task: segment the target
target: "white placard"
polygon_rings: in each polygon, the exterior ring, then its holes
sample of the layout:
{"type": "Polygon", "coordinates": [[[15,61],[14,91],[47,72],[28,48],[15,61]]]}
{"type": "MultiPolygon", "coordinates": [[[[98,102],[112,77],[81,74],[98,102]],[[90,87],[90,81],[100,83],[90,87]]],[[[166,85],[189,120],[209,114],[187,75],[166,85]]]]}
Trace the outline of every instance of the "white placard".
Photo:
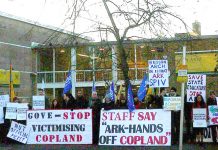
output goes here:
{"type": "Polygon", "coordinates": [[[102,110],[101,113],[100,128],[99,141],[99,145],[108,145],[131,146],[171,146],[171,111],[165,111],[161,109],[150,109],[152,110],[144,109],[138,109],[132,112],[126,109],[127,110],[112,110],[106,111],[102,110]]]}
{"type": "Polygon", "coordinates": [[[6,106],[9,101],[9,95],[0,95],[0,106],[5,107],[6,107],[6,106]]]}
{"type": "Polygon", "coordinates": [[[168,66],[168,61],[166,60],[150,60],[148,61],[149,67],[149,86],[152,87],[169,87],[169,83],[168,66]]]}
{"type": "Polygon", "coordinates": [[[218,125],[218,106],[216,105],[210,105],[212,106],[208,106],[209,118],[209,125],[218,125]]]}
{"type": "Polygon", "coordinates": [[[6,119],[16,119],[17,117],[17,104],[19,103],[9,103],[11,102],[7,103],[6,111],[5,118],[6,119]]]}
{"type": "Polygon", "coordinates": [[[200,74],[188,74],[187,90],[187,102],[192,102],[192,103],[194,102],[194,98],[199,94],[204,98],[204,101],[206,101],[206,75],[200,74]]]}
{"type": "Polygon", "coordinates": [[[90,109],[83,109],[81,110],[72,110],[74,111],[68,110],[28,110],[27,113],[27,126],[31,127],[30,137],[29,138],[27,143],[30,144],[92,144],[92,110],[90,109]]]}
{"type": "Polygon", "coordinates": [[[25,126],[25,125],[17,123],[17,122],[12,121],[10,129],[8,135],[7,133],[7,137],[13,139],[17,141],[25,144],[26,143],[29,136],[30,128],[25,126]]]}
{"type": "Polygon", "coordinates": [[[164,104],[163,109],[166,110],[181,110],[181,97],[164,97],[164,104]]]}
{"type": "Polygon", "coordinates": [[[45,96],[33,96],[32,107],[34,109],[45,109],[45,96]]]}
{"type": "Polygon", "coordinates": [[[20,103],[22,104],[18,104],[17,107],[17,120],[26,120],[26,112],[28,109],[28,103],[20,103]]]}
{"type": "Polygon", "coordinates": [[[196,128],[205,128],[207,127],[206,114],[206,108],[193,108],[193,127],[196,128]]]}
{"type": "Polygon", "coordinates": [[[3,107],[0,106],[0,124],[3,124],[4,122],[4,116],[3,107]]]}

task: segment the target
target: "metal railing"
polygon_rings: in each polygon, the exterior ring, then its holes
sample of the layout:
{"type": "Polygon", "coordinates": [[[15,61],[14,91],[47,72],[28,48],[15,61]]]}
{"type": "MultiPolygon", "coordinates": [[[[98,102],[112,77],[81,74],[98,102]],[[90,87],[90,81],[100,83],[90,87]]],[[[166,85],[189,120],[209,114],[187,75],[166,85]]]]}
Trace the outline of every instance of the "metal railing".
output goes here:
{"type": "MultiPolygon", "coordinates": [[[[37,75],[37,83],[42,83],[43,78],[44,80],[44,82],[47,83],[53,83],[53,79],[53,75],[55,75],[55,80],[54,82],[65,82],[68,71],[54,71],[56,72],[51,71],[48,71],[44,72],[38,72],[37,75]]],[[[79,82],[86,82],[93,81],[93,70],[76,70],[76,81],[79,82]]],[[[95,70],[95,80],[98,81],[105,81],[112,80],[112,70],[110,69],[103,69],[99,70],[95,70]]],[[[130,68],[129,71],[129,76],[131,80],[138,80],[142,79],[146,71],[146,69],[144,68],[140,68],[134,69],[136,68],[130,68]]],[[[118,80],[124,80],[122,70],[118,69],[118,80]]]]}

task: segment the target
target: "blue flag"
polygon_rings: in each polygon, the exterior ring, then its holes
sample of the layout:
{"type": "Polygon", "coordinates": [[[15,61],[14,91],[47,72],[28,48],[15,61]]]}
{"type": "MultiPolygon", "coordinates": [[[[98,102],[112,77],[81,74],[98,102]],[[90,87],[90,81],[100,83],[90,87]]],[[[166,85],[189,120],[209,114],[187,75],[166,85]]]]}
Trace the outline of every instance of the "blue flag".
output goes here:
{"type": "Polygon", "coordinates": [[[110,94],[111,101],[115,101],[115,96],[114,83],[112,82],[110,86],[109,92],[110,94]]]}
{"type": "Polygon", "coordinates": [[[72,82],[71,71],[69,71],[66,79],[64,88],[63,93],[64,94],[70,91],[72,87],[72,82]]]}
{"type": "Polygon", "coordinates": [[[147,87],[146,86],[148,81],[147,80],[147,76],[145,75],[142,81],[139,90],[138,88],[137,96],[140,102],[141,101],[142,101],[146,95],[147,87]]]}
{"type": "Polygon", "coordinates": [[[128,86],[128,91],[127,95],[128,93],[127,101],[127,105],[130,112],[131,112],[136,109],[135,108],[133,97],[132,88],[130,83],[128,86]]]}
{"type": "Polygon", "coordinates": [[[91,93],[96,92],[95,81],[93,79],[92,91],[93,92],[91,93]]]}

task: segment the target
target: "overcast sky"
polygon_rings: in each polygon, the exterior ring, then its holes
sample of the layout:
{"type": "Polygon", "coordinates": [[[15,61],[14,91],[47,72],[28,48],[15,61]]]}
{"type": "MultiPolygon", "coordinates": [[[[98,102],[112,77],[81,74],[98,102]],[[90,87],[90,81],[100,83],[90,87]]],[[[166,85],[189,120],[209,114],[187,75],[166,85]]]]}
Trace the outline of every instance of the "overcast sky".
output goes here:
{"type": "MultiPolygon", "coordinates": [[[[66,15],[68,4],[65,2],[68,0],[0,0],[0,11],[24,18],[39,22],[39,23],[52,26],[59,27],[71,30],[71,28],[69,25],[70,22],[63,24],[65,17],[66,19],[66,15]]],[[[198,20],[201,24],[201,31],[202,35],[218,34],[218,21],[217,17],[218,13],[218,0],[165,0],[169,5],[175,6],[173,10],[174,11],[183,18],[190,28],[191,28],[193,21],[198,20]]],[[[95,16],[89,17],[91,16],[84,16],[84,18],[78,21],[78,25],[76,28],[76,32],[79,33],[86,31],[91,28],[93,23],[95,16]]],[[[100,0],[91,0],[89,6],[94,8],[92,13],[100,14],[104,14],[100,8],[92,5],[100,0]]],[[[177,27],[175,32],[186,32],[181,28],[177,27]]],[[[91,34],[88,36],[92,36],[91,34]]]]}

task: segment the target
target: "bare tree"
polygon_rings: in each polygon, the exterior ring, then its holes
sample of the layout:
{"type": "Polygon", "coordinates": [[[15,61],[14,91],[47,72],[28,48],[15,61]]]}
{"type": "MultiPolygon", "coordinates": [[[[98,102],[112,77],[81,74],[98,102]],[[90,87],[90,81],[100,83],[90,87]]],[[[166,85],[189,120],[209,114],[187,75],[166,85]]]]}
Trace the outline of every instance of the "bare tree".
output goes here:
{"type": "MultiPolygon", "coordinates": [[[[129,52],[125,49],[125,42],[127,39],[131,39],[131,37],[139,37],[138,33],[140,33],[141,37],[145,37],[151,33],[156,36],[164,36],[170,32],[169,24],[173,23],[169,20],[173,18],[179,20],[186,28],[186,25],[182,19],[173,12],[171,12],[171,7],[164,2],[164,0],[111,0],[98,0],[97,2],[95,1],[93,5],[103,6],[104,11],[108,17],[104,16],[105,22],[100,21],[97,17],[95,19],[89,18],[85,18],[87,19],[95,23],[97,27],[93,26],[90,26],[90,31],[86,31],[78,35],[84,34],[92,32],[99,32],[101,39],[106,41],[109,34],[114,36],[117,48],[117,53],[116,53],[118,60],[118,66],[122,71],[123,76],[125,81],[125,86],[127,87],[129,83],[130,79],[128,75],[129,69],[127,60],[129,52]],[[129,33],[134,31],[136,30],[139,31],[134,34],[129,33]],[[106,39],[101,38],[105,33],[106,39]]],[[[91,16],[89,9],[91,4],[87,5],[85,4],[91,1],[85,0],[77,0],[70,4],[68,0],[65,2],[69,3],[69,7],[67,13],[67,17],[65,21],[71,19],[71,23],[73,28],[73,32],[77,30],[77,18],[84,18],[83,13],[86,12],[91,16]]],[[[95,8],[98,9],[98,7],[95,8]]]]}
{"type": "Polygon", "coordinates": [[[164,3],[164,1],[152,0],[124,0],[120,3],[117,3],[117,1],[107,0],[102,0],[103,3],[111,24],[111,26],[108,26],[104,28],[99,28],[99,30],[104,31],[108,31],[112,33],[116,39],[117,51],[120,61],[119,67],[122,69],[123,74],[125,81],[125,86],[127,87],[129,83],[129,75],[128,77],[129,67],[127,61],[127,52],[125,51],[124,42],[128,37],[127,38],[128,33],[130,30],[138,28],[142,30],[142,31],[148,29],[154,33],[158,34],[159,29],[161,29],[165,31],[169,31],[167,27],[167,21],[169,17],[173,17],[180,20],[184,25],[186,25],[185,24],[181,18],[168,10],[171,7],[164,3]],[[120,19],[123,23],[122,22],[122,28],[117,25],[120,19]],[[123,27],[123,32],[120,31],[123,27]]]}

